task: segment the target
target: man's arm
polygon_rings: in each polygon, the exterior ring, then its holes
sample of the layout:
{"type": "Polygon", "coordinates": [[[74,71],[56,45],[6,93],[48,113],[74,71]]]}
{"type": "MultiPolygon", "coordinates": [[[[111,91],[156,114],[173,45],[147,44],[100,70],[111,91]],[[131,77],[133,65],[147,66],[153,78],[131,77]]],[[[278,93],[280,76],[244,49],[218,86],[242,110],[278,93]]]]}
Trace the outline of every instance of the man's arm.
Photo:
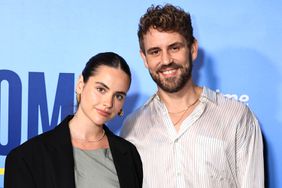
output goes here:
{"type": "Polygon", "coordinates": [[[239,182],[241,188],[264,188],[264,168],[263,149],[263,145],[262,136],[258,121],[252,113],[248,110],[246,116],[242,120],[240,124],[238,129],[237,140],[238,140],[237,145],[238,149],[237,156],[237,175],[239,182]]]}

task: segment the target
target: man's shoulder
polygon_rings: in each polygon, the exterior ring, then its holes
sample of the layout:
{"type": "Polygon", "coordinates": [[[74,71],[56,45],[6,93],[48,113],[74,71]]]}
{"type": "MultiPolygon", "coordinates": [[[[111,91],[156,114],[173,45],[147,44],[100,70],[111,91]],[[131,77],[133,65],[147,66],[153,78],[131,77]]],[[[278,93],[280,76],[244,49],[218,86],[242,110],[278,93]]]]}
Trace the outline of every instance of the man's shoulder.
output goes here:
{"type": "Polygon", "coordinates": [[[123,125],[123,129],[128,126],[134,128],[136,128],[131,125],[137,126],[136,125],[139,121],[145,117],[146,109],[146,107],[142,106],[138,108],[134,111],[129,114],[125,119],[123,125]]]}
{"type": "Polygon", "coordinates": [[[142,105],[132,112],[126,117],[126,121],[131,120],[131,121],[133,120],[137,120],[144,117],[147,117],[151,112],[150,113],[151,106],[153,102],[154,98],[155,95],[152,96],[142,105]]]}
{"type": "Polygon", "coordinates": [[[136,130],[142,129],[142,125],[144,125],[145,120],[151,117],[149,116],[152,115],[151,105],[152,103],[152,98],[149,99],[149,100],[132,112],[125,118],[122,129],[120,133],[120,136],[124,137],[128,137],[129,134],[133,134],[136,130]]]}
{"type": "Polygon", "coordinates": [[[208,88],[205,88],[205,91],[203,95],[203,100],[207,100],[208,106],[208,108],[214,112],[215,113],[217,112],[225,115],[225,117],[229,115],[232,116],[237,116],[248,115],[252,115],[251,111],[248,105],[247,104],[232,97],[227,96],[222,93],[212,90],[208,88]]]}
{"type": "Polygon", "coordinates": [[[247,119],[254,121],[256,121],[256,118],[254,114],[251,110],[249,106],[245,103],[236,99],[227,96],[221,93],[217,92],[216,95],[216,99],[215,108],[214,108],[211,110],[217,111],[218,114],[221,114],[221,117],[225,118],[238,119],[238,120],[247,119]]]}
{"type": "Polygon", "coordinates": [[[225,125],[230,127],[232,124],[237,130],[238,126],[239,126],[243,129],[248,129],[258,125],[258,122],[256,117],[247,104],[241,101],[234,99],[236,98],[229,97],[221,93],[213,91],[214,93],[214,98],[213,102],[207,102],[207,106],[206,113],[209,114],[206,118],[210,118],[212,117],[226,123],[224,123],[220,125],[225,125]],[[244,125],[248,124],[248,126],[244,125]]]}
{"type": "Polygon", "coordinates": [[[217,93],[217,105],[222,108],[227,108],[231,110],[232,109],[236,109],[247,110],[249,108],[246,103],[240,101],[231,97],[225,96],[225,95],[221,93],[217,93]]]}
{"type": "Polygon", "coordinates": [[[218,108],[248,108],[248,107],[245,103],[238,100],[232,97],[227,96],[220,92],[215,91],[208,88],[205,88],[204,97],[208,99],[208,101],[210,101],[215,104],[218,108]]]}

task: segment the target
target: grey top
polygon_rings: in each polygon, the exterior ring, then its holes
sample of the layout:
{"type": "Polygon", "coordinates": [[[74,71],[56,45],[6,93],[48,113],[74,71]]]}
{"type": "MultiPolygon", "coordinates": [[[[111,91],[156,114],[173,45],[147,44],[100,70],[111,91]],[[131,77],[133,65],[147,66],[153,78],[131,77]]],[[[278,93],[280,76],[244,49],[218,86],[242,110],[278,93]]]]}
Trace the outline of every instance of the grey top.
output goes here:
{"type": "Polygon", "coordinates": [[[74,158],[75,168],[74,166],[76,188],[88,188],[92,187],[99,188],[118,188],[120,187],[118,178],[116,170],[114,165],[112,156],[111,152],[109,148],[105,149],[87,150],[83,150],[73,147],[74,154],[74,158]]]}

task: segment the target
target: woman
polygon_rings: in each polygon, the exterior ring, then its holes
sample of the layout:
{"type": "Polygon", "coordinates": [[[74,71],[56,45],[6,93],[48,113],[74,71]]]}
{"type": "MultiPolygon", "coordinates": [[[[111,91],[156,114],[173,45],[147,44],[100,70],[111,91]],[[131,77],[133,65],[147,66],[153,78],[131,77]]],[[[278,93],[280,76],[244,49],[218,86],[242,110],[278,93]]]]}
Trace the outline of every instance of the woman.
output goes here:
{"type": "Polygon", "coordinates": [[[122,107],[131,82],[131,75],[130,70],[125,60],[117,54],[110,52],[98,54],[90,59],[86,65],[77,83],[76,90],[78,104],[78,108],[74,116],[68,116],[54,129],[33,138],[10,152],[6,158],[4,182],[5,188],[69,188],[109,187],[134,188],[142,187],[142,165],[139,154],[133,144],[113,134],[103,123],[111,119],[116,115],[122,113],[122,107]]]}

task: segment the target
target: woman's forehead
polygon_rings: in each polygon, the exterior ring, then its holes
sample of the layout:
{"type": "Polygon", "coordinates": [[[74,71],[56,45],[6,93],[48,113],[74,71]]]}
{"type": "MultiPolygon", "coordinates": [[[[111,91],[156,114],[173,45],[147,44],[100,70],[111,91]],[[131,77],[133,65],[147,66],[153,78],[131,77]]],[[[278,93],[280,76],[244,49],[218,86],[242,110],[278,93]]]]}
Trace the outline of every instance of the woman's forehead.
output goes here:
{"type": "Polygon", "coordinates": [[[122,69],[113,67],[105,66],[100,66],[95,72],[89,79],[89,81],[97,83],[102,83],[106,85],[110,88],[118,90],[122,90],[127,91],[129,87],[129,83],[130,83],[129,77],[122,69]]]}

